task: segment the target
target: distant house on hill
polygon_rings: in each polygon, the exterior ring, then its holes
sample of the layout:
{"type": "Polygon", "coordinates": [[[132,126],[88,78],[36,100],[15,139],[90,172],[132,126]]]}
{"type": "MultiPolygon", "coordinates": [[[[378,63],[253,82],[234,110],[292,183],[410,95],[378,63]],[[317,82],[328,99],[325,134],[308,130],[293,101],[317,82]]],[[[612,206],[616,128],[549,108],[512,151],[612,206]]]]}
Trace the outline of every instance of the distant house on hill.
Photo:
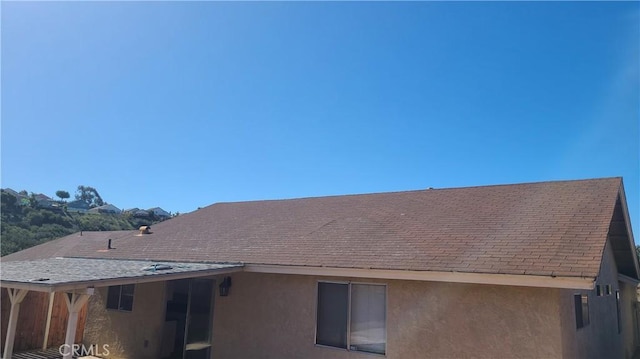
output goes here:
{"type": "Polygon", "coordinates": [[[40,193],[41,194],[35,194],[34,197],[37,203],[38,207],[43,208],[52,208],[59,207],[59,203],[53,199],[45,195],[40,193]]]}
{"type": "Polygon", "coordinates": [[[19,205],[23,206],[27,206],[30,204],[29,197],[29,196],[18,192],[10,188],[5,188],[4,191],[12,195],[17,199],[16,203],[19,205]]]}
{"type": "Polygon", "coordinates": [[[89,213],[99,213],[116,214],[120,214],[122,211],[120,209],[113,205],[109,204],[105,204],[105,205],[93,208],[88,210],[89,213]]]}
{"type": "Polygon", "coordinates": [[[149,208],[151,209],[146,210],[135,207],[134,208],[130,208],[123,211],[123,213],[132,215],[132,216],[140,218],[149,218],[152,212],[156,218],[166,219],[171,217],[171,214],[159,207],[149,208]]]}
{"type": "Polygon", "coordinates": [[[16,197],[20,196],[20,194],[16,191],[10,188],[5,188],[2,190],[16,197]]]}
{"type": "Polygon", "coordinates": [[[172,215],[168,212],[159,207],[153,207],[155,208],[150,208],[148,211],[153,213],[156,217],[165,218],[170,218],[171,216],[172,215]]]}
{"type": "Polygon", "coordinates": [[[128,214],[134,217],[141,218],[149,218],[150,214],[150,212],[146,210],[140,209],[136,207],[134,208],[127,209],[123,211],[126,214],[128,214]]]}
{"type": "Polygon", "coordinates": [[[76,200],[71,202],[67,203],[67,212],[80,213],[87,213],[90,208],[89,204],[84,201],[80,200],[76,200]]]}

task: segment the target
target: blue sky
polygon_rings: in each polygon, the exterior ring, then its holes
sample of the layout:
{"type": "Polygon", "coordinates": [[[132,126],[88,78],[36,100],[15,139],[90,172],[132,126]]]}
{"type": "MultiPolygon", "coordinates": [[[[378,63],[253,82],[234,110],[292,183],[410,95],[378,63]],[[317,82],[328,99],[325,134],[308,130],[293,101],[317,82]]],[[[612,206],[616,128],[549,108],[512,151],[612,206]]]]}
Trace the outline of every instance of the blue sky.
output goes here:
{"type": "Polygon", "coordinates": [[[214,202],[283,198],[617,176],[623,176],[636,239],[639,227],[640,9],[639,2],[266,2],[1,2],[2,186],[54,195],[59,188],[73,193],[79,184],[96,187],[106,201],[122,208],[160,206],[170,211],[187,212],[214,202]]]}

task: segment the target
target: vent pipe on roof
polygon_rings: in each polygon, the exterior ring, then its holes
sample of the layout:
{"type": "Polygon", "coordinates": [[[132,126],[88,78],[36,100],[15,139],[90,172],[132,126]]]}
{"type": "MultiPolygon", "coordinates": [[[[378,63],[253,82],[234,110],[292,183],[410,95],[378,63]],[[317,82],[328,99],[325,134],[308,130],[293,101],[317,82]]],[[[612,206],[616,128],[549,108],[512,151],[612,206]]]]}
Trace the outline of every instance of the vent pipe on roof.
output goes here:
{"type": "Polygon", "coordinates": [[[108,244],[107,249],[113,249],[112,244],[112,239],[108,239],[108,244]]]}
{"type": "Polygon", "coordinates": [[[149,226],[143,226],[139,227],[139,229],[140,232],[139,235],[149,234],[153,233],[151,231],[151,227],[149,226]]]}

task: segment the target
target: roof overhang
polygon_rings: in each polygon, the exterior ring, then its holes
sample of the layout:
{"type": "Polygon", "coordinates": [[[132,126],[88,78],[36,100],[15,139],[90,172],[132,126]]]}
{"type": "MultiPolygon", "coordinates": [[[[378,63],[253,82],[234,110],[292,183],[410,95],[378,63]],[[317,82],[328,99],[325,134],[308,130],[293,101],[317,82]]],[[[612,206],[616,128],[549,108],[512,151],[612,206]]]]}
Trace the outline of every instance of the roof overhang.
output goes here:
{"type": "Polygon", "coordinates": [[[180,262],[101,259],[73,258],[51,258],[31,261],[16,261],[2,262],[0,268],[0,287],[23,289],[42,292],[79,291],[89,288],[153,282],[202,277],[232,273],[242,271],[243,264],[211,263],[200,263],[180,262]],[[143,269],[156,264],[165,265],[170,268],[153,270],[143,269]]]}
{"type": "Polygon", "coordinates": [[[636,286],[640,284],[640,280],[626,276],[622,274],[618,274],[618,280],[621,282],[627,283],[636,286]]]}
{"type": "Polygon", "coordinates": [[[640,264],[637,256],[635,252],[635,242],[632,229],[631,224],[626,197],[623,184],[622,183],[619,189],[618,198],[620,202],[622,210],[622,215],[624,219],[626,230],[626,239],[629,247],[631,251],[631,259],[633,263],[635,278],[640,280],[640,264]]]}
{"type": "Polygon", "coordinates": [[[496,274],[492,273],[475,273],[453,272],[394,270],[347,268],[313,267],[309,266],[291,266],[256,264],[245,264],[243,272],[304,275],[327,276],[362,278],[380,279],[409,280],[478,284],[536,287],[592,290],[595,284],[595,278],[587,277],[560,277],[529,275],[496,274]]]}
{"type": "Polygon", "coordinates": [[[443,282],[513,286],[576,289],[594,289],[595,278],[587,277],[570,277],[484,273],[447,272],[380,269],[347,268],[254,264],[199,263],[183,262],[158,262],[134,260],[72,258],[51,258],[40,260],[3,262],[0,268],[0,287],[23,289],[43,292],[74,291],[81,291],[89,288],[163,281],[213,276],[240,272],[278,274],[342,277],[443,282]],[[165,264],[173,267],[168,270],[146,271],[141,269],[151,264],[165,264]]]}

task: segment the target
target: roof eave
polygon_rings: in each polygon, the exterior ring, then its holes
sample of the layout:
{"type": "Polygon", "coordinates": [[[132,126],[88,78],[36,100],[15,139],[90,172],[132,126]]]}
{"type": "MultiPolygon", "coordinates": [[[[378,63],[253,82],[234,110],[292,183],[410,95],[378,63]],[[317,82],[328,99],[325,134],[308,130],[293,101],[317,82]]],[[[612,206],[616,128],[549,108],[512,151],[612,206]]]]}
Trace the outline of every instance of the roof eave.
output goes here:
{"type": "Polygon", "coordinates": [[[245,264],[244,271],[256,273],[283,274],[324,276],[400,280],[411,280],[458,283],[516,286],[573,289],[584,289],[589,290],[594,289],[595,277],[585,277],[551,276],[504,274],[455,272],[423,271],[372,269],[347,268],[296,266],[258,264],[245,264]]]}
{"type": "MultiPolygon", "coordinates": [[[[628,242],[631,249],[635,252],[635,241],[633,235],[628,208],[627,204],[626,197],[624,190],[623,180],[621,179],[618,195],[620,199],[623,214],[626,226],[628,242]]],[[[635,279],[640,279],[640,264],[637,256],[634,252],[632,256],[634,262],[634,266],[636,275],[635,279]]]]}
{"type": "Polygon", "coordinates": [[[100,279],[84,281],[58,283],[24,282],[0,280],[0,288],[7,288],[26,289],[31,291],[46,292],[69,292],[88,288],[105,287],[117,285],[137,284],[193,278],[209,277],[209,276],[229,274],[243,271],[242,265],[239,265],[234,267],[210,269],[186,272],[152,275],[146,275],[134,277],[104,279],[100,279]]]}

